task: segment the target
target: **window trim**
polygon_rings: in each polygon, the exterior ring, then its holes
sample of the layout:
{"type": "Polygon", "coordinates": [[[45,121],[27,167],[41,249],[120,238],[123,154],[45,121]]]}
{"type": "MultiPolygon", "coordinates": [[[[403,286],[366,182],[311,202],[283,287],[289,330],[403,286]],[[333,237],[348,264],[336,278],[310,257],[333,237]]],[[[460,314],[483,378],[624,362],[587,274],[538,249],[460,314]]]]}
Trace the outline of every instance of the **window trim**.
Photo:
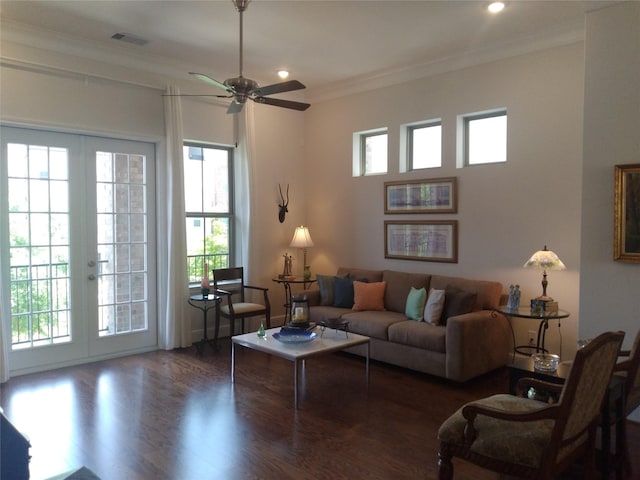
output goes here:
{"type": "Polygon", "coordinates": [[[443,164],[442,157],[442,138],[443,132],[442,123],[442,119],[438,118],[439,119],[434,119],[411,124],[404,125],[402,135],[405,139],[406,143],[405,160],[405,171],[411,171],[424,170],[434,168],[442,168],[443,164]],[[425,128],[440,126],[440,165],[423,167],[414,167],[413,148],[414,139],[412,134],[417,130],[425,128]]]}
{"type": "Polygon", "coordinates": [[[353,177],[364,176],[384,175],[388,173],[389,168],[388,159],[389,161],[388,142],[389,138],[388,129],[386,127],[364,131],[356,132],[353,135],[353,177]],[[366,165],[366,145],[367,139],[377,136],[382,136],[384,134],[387,138],[386,165],[385,171],[377,172],[367,172],[366,165]]]}
{"type": "MultiPolygon", "coordinates": [[[[228,266],[232,266],[234,263],[236,247],[236,238],[235,189],[235,149],[233,146],[193,141],[183,141],[183,147],[193,147],[207,149],[212,149],[226,151],[228,160],[227,181],[229,192],[229,207],[228,212],[203,212],[186,211],[186,204],[185,207],[185,221],[189,218],[199,218],[228,219],[228,266]]],[[[192,288],[198,286],[200,282],[190,282],[188,287],[192,288]]],[[[188,262],[188,255],[184,260],[188,262]]],[[[187,274],[189,279],[189,272],[187,267],[187,274]]]]}
{"type": "Polygon", "coordinates": [[[461,115],[458,122],[458,152],[459,152],[457,164],[458,168],[467,167],[472,167],[484,165],[490,165],[503,164],[507,162],[506,154],[504,161],[477,163],[469,163],[469,123],[476,120],[486,119],[498,117],[505,117],[505,121],[508,119],[507,110],[506,108],[500,108],[485,111],[461,115]]]}

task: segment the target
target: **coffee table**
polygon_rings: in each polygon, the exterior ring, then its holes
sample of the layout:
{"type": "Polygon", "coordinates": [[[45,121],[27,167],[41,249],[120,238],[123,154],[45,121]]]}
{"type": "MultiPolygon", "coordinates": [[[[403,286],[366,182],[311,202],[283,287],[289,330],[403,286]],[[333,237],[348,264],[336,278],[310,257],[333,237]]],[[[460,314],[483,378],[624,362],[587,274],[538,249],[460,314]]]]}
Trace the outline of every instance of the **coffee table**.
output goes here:
{"type": "Polygon", "coordinates": [[[344,333],[332,329],[325,332],[322,336],[318,333],[315,339],[309,342],[301,343],[283,343],[273,337],[273,333],[279,333],[280,327],[265,330],[265,336],[261,338],[255,332],[232,336],[231,365],[231,379],[233,384],[235,377],[235,346],[239,345],[251,349],[256,350],[294,362],[294,400],[295,408],[298,409],[298,371],[300,361],[304,362],[307,358],[311,358],[361,345],[366,345],[366,358],[365,371],[367,388],[369,383],[369,358],[370,350],[369,337],[352,333],[346,338],[344,333]]]}

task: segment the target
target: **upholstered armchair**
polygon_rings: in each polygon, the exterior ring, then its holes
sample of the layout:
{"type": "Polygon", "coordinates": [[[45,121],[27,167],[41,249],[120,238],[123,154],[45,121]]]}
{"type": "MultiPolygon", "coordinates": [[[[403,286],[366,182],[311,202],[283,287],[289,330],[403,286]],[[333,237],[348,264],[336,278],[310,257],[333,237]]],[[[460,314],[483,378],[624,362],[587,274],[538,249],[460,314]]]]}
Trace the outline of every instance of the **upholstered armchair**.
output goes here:
{"type": "MultiPolygon", "coordinates": [[[[621,351],[619,358],[625,359],[616,364],[614,370],[614,375],[623,377],[625,382],[624,387],[625,396],[624,407],[624,415],[627,416],[640,406],[640,329],[636,335],[634,342],[630,351],[621,351]]],[[[631,467],[628,446],[628,441],[626,437],[626,422],[622,421],[620,425],[623,429],[622,436],[624,443],[624,462],[625,468],[629,471],[631,467]]]]}
{"type": "Polygon", "coordinates": [[[487,469],[504,474],[533,479],[551,479],[581,458],[585,460],[585,478],[593,478],[595,474],[595,436],[600,412],[624,335],[622,332],[610,332],[600,335],[577,353],[569,375],[563,386],[526,378],[521,379],[518,388],[525,391],[531,386],[549,391],[561,389],[558,403],[551,404],[515,395],[499,394],[466,404],[442,424],[438,433],[440,444],[438,456],[439,480],[449,480],[453,478],[453,457],[458,457],[487,469]]]}
{"type": "Polygon", "coordinates": [[[241,319],[241,328],[243,333],[245,329],[245,319],[250,317],[259,316],[265,316],[266,328],[270,328],[270,303],[268,295],[268,288],[248,285],[244,283],[244,276],[243,267],[234,267],[236,268],[218,269],[213,270],[214,289],[221,293],[226,295],[227,302],[221,306],[220,311],[221,316],[230,320],[231,334],[233,337],[235,329],[235,322],[241,319]],[[245,294],[247,290],[254,290],[262,293],[262,297],[263,303],[254,303],[246,301],[245,294]],[[235,295],[236,299],[232,299],[235,295]]]}

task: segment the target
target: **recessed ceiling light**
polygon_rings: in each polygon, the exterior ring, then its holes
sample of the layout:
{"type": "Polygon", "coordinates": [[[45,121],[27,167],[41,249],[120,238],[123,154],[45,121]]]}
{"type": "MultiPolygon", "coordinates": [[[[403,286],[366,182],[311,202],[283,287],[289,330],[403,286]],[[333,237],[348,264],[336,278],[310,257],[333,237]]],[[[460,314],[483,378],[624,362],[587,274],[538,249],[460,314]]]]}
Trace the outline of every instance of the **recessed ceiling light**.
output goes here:
{"type": "Polygon", "coordinates": [[[506,5],[502,2],[493,2],[488,6],[488,10],[492,13],[497,13],[503,10],[505,6],[506,5]]]}
{"type": "Polygon", "coordinates": [[[278,75],[281,79],[285,79],[288,78],[289,74],[290,73],[286,70],[280,70],[278,71],[278,75]]]}

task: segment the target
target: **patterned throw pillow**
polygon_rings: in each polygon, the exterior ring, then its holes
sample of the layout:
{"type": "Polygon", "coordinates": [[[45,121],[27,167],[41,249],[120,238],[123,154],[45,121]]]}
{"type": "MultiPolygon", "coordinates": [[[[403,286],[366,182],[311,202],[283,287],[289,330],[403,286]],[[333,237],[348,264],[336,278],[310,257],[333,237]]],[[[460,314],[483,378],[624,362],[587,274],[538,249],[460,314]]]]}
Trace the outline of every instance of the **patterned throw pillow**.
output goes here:
{"type": "Polygon", "coordinates": [[[384,297],[386,286],[386,282],[377,282],[369,283],[357,281],[354,281],[353,285],[354,289],[354,304],[352,308],[354,310],[374,310],[381,311],[385,310],[384,303],[384,297]]]}
{"type": "Polygon", "coordinates": [[[334,305],[334,299],[335,277],[326,275],[316,275],[316,277],[320,292],[320,305],[334,305]]]}
{"type": "Polygon", "coordinates": [[[405,315],[410,319],[420,321],[423,319],[425,302],[426,302],[426,289],[424,288],[417,289],[412,286],[410,291],[407,297],[405,311],[405,315]]]}

